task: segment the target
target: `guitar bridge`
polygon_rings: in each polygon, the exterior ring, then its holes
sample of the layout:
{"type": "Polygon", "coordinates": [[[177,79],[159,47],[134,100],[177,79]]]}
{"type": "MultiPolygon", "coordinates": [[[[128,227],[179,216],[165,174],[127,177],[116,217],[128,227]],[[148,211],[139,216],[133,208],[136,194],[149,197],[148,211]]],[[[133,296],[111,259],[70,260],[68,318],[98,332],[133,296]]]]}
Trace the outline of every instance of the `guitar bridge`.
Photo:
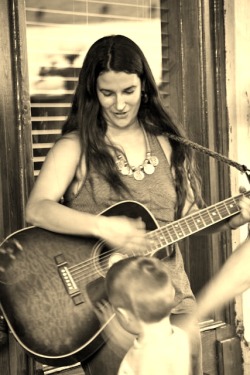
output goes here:
{"type": "Polygon", "coordinates": [[[58,272],[64,285],[67,292],[72,299],[75,305],[80,305],[78,304],[84,303],[84,300],[81,293],[74,280],[72,276],[68,267],[68,263],[66,262],[63,254],[61,254],[55,257],[55,259],[56,265],[57,263],[58,272]]]}

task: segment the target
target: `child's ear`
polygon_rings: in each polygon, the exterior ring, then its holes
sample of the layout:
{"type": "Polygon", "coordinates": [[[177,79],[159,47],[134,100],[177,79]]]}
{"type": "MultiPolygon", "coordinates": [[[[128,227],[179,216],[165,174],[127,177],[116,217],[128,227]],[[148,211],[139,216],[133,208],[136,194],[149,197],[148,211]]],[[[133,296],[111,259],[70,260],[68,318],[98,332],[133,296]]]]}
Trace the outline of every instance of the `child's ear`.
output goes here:
{"type": "Polygon", "coordinates": [[[138,335],[141,330],[140,323],[138,320],[131,311],[127,310],[123,308],[116,308],[116,315],[119,322],[124,329],[132,334],[137,335],[138,335]]]}

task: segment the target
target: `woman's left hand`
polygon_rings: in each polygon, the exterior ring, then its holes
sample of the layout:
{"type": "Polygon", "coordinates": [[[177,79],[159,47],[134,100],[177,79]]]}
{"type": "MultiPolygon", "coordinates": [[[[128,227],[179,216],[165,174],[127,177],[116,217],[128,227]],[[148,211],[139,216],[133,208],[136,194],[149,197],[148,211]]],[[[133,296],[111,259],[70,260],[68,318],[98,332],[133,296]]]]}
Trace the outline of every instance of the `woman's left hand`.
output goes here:
{"type": "Polygon", "coordinates": [[[229,221],[229,227],[232,229],[236,229],[241,226],[245,224],[250,222],[250,199],[243,195],[239,202],[239,206],[241,209],[240,213],[236,215],[231,219],[229,221]]]}

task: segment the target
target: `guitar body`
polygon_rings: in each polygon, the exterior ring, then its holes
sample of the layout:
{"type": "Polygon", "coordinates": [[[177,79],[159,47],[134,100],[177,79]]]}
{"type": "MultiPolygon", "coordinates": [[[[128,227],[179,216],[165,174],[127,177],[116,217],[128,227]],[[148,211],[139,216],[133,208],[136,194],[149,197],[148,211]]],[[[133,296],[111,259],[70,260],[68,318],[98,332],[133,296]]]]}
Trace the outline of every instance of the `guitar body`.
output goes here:
{"type": "MultiPolygon", "coordinates": [[[[14,254],[15,260],[9,264],[4,272],[0,270],[0,294],[1,308],[11,330],[17,340],[26,351],[38,361],[48,365],[57,366],[66,365],[85,360],[103,345],[102,332],[105,326],[101,326],[93,310],[94,303],[106,297],[104,281],[109,258],[114,253],[96,238],[71,236],[59,234],[35,227],[29,227],[11,234],[1,245],[2,250],[7,249],[14,254]]],[[[130,201],[125,201],[111,207],[101,214],[106,216],[123,215],[132,218],[142,217],[148,231],[158,228],[156,221],[145,207],[136,202],[130,201]]]]}
{"type": "MultiPolygon", "coordinates": [[[[10,328],[17,340],[26,351],[42,363],[54,366],[58,366],[70,364],[80,361],[84,361],[103,345],[102,332],[109,321],[101,326],[93,310],[96,303],[106,297],[104,280],[110,264],[121,256],[133,256],[133,252],[124,254],[122,249],[113,251],[97,238],[81,237],[59,234],[35,227],[31,227],[16,232],[9,236],[0,246],[0,294],[1,308],[10,328]]],[[[142,205],[134,201],[126,201],[113,205],[101,214],[107,216],[126,216],[130,218],[141,218],[145,224],[150,245],[150,251],[140,254],[146,256],[153,254],[161,259],[170,255],[171,251],[170,245],[205,228],[228,218],[240,212],[239,200],[242,195],[229,198],[212,206],[205,208],[160,228],[151,213],[142,205]]],[[[243,194],[250,197],[250,191],[243,194]]]]}

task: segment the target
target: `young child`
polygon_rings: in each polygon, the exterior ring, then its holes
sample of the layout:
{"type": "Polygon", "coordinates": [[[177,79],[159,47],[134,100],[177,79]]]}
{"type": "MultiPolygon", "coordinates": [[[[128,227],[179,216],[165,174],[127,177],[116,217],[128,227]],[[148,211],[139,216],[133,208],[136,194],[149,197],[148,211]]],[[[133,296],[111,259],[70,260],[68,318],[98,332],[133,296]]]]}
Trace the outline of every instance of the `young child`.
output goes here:
{"type": "Polygon", "coordinates": [[[118,320],[124,329],[131,333],[136,335],[134,343],[123,359],[119,369],[118,375],[189,375],[189,348],[188,337],[184,331],[170,323],[170,314],[174,304],[175,291],[167,271],[166,265],[156,258],[138,257],[133,257],[121,260],[112,265],[107,274],[106,279],[106,287],[109,299],[115,311],[118,320]]]}

